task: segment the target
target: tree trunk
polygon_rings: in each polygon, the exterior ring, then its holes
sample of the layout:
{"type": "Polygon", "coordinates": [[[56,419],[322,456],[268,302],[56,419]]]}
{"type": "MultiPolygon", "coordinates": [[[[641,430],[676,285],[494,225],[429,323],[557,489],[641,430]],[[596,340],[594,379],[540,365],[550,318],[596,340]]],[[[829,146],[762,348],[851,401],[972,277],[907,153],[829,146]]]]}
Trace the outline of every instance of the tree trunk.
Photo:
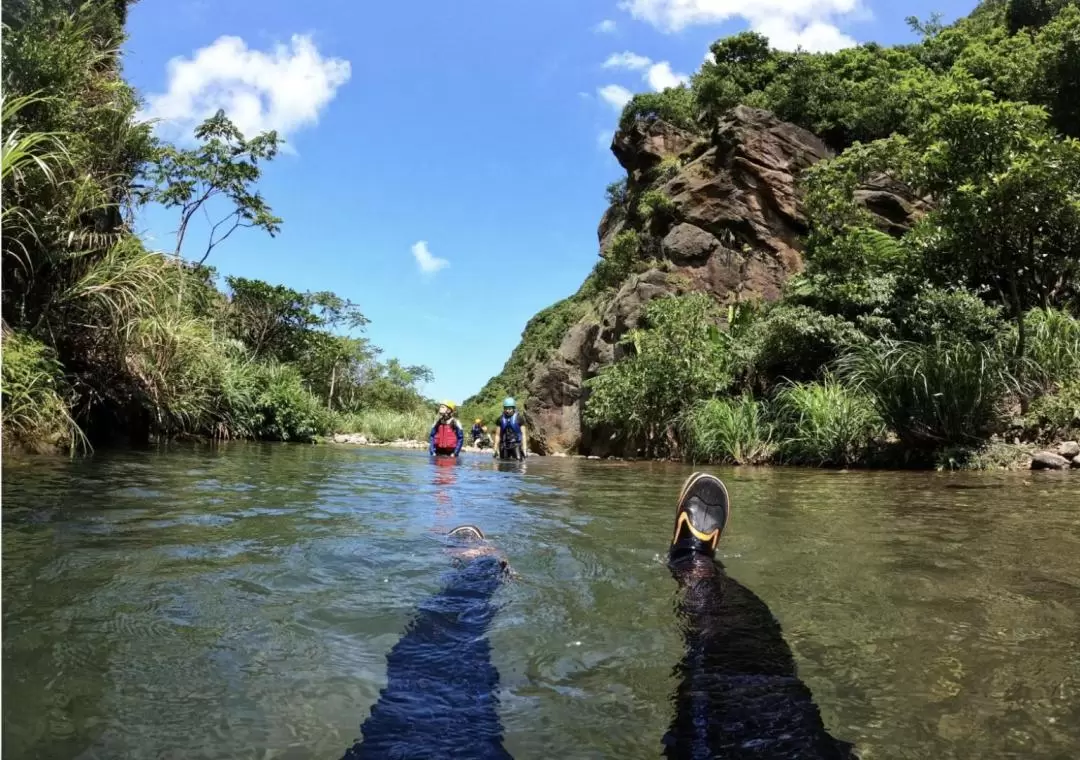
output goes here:
{"type": "Polygon", "coordinates": [[[1024,383],[1024,365],[1026,350],[1026,328],[1023,310],[1019,296],[1015,273],[1010,278],[1010,297],[1013,314],[1018,330],[1016,347],[1014,357],[1014,371],[1017,382],[1021,413],[1027,414],[1030,402],[1029,395],[1024,383]]]}
{"type": "Polygon", "coordinates": [[[335,389],[336,373],[336,361],[332,366],[332,368],[327,403],[328,409],[332,409],[332,401],[335,389]]]}

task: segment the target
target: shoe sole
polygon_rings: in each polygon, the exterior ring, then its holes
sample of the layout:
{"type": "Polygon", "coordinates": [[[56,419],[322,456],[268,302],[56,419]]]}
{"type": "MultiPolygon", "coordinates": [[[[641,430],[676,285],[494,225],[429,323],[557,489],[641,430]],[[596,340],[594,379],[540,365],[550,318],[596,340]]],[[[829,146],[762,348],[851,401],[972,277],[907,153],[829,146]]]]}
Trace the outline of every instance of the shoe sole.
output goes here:
{"type": "Polygon", "coordinates": [[[700,472],[695,472],[685,481],[676,504],[675,526],[670,544],[674,545],[678,537],[681,526],[685,523],[692,535],[704,542],[710,543],[714,552],[729,522],[731,507],[729,494],[725,485],[722,480],[708,473],[700,472]],[[693,485],[703,478],[713,479],[719,486],[724,495],[725,502],[724,517],[722,524],[711,533],[705,534],[697,530],[690,522],[682,508],[683,502],[687,493],[693,485]]]}
{"type": "Polygon", "coordinates": [[[448,534],[448,536],[465,538],[463,537],[473,538],[479,540],[483,540],[486,538],[481,529],[473,525],[462,525],[451,530],[448,534]]]}

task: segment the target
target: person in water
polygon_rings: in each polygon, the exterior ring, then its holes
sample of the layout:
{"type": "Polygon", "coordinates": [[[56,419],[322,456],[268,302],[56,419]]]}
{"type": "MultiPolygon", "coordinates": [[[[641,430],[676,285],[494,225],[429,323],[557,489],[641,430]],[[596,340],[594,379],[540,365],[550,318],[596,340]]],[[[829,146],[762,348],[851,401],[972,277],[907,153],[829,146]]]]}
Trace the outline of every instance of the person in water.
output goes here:
{"type": "Polygon", "coordinates": [[[438,416],[429,432],[429,456],[444,455],[457,457],[464,444],[464,431],[462,426],[455,416],[456,406],[452,401],[445,401],[438,407],[438,416]]]}
{"type": "Polygon", "coordinates": [[[487,431],[486,425],[482,425],[482,418],[476,418],[472,427],[471,433],[472,437],[472,444],[480,449],[491,445],[491,441],[487,431]]]}
{"type": "Polygon", "coordinates": [[[501,459],[514,459],[525,460],[527,449],[526,431],[524,421],[517,413],[515,400],[511,397],[507,397],[503,403],[503,413],[498,419],[495,431],[494,448],[493,457],[501,459]]]}
{"type": "MultiPolygon", "coordinates": [[[[784,640],[779,623],[762,600],[728,575],[714,554],[728,522],[730,509],[727,489],[717,477],[696,472],[684,482],[676,507],[674,528],[668,551],[668,565],[680,593],[676,608],[686,652],[674,670],[679,680],[673,696],[674,715],[661,742],[665,757],[791,760],[858,760],[852,745],[829,735],[809,689],[799,680],[792,652],[784,640]]],[[[479,528],[465,525],[450,532],[450,538],[466,545],[456,556],[459,566],[443,589],[421,606],[418,615],[388,656],[387,685],[361,728],[361,739],[346,752],[342,760],[369,758],[510,758],[502,745],[502,727],[497,714],[498,671],[493,667],[486,632],[496,612],[491,597],[510,573],[508,565],[486,544],[479,528]]]]}

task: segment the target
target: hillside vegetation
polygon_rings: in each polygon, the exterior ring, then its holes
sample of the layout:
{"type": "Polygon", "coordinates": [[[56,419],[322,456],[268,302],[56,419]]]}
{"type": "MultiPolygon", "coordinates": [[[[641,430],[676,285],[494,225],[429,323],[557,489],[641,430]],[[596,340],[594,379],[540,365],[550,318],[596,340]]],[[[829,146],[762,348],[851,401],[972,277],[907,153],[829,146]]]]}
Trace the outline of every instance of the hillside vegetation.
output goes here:
{"type": "MultiPolygon", "coordinates": [[[[870,43],[828,54],[776,52],[762,36],[749,31],[719,40],[689,86],[636,95],[621,114],[621,132],[659,121],[690,134],[705,145],[724,139],[717,127],[736,104],[762,108],[823,138],[836,157],[815,163],[798,178],[807,230],[802,242],[804,271],[786,281],[781,299],[768,302],[725,293],[690,293],[649,302],[636,329],[623,336],[621,357],[584,382],[583,423],[616,431],[631,453],[733,462],[776,461],[819,465],[896,464],[963,466],[991,463],[989,442],[1021,444],[1072,434],[1080,427],[1080,55],[1080,5],[1074,0],[987,2],[953,25],[909,20],[922,41],[890,48],[870,43]],[[865,182],[886,177],[923,199],[925,211],[909,227],[882,229],[856,197],[865,182]]],[[[582,291],[536,315],[504,369],[479,395],[482,400],[527,387],[529,373],[557,350],[569,326],[601,310],[603,299],[644,268],[656,266],[656,230],[673,208],[661,187],[682,165],[673,156],[608,188],[609,216],[622,220],[623,230],[606,248],[582,291]]]]}
{"type": "Polygon", "coordinates": [[[416,387],[431,376],[429,369],[380,360],[380,350],[356,334],[367,322],[355,305],[329,292],[302,292],[256,280],[228,277],[222,292],[207,258],[233,233],[250,227],[275,236],[283,223],[257,189],[263,166],[274,158],[282,141],[273,131],[245,138],[221,112],[206,121],[195,131],[193,148],[182,148],[157,140],[148,124],[137,121],[138,97],[121,76],[120,53],[127,2],[112,0],[28,0],[3,6],[3,376],[3,440],[6,447],[84,449],[99,441],[139,441],[188,434],[216,437],[306,441],[342,425],[343,415],[375,409],[409,413],[429,408],[416,387]],[[172,252],[150,251],[131,229],[135,212],[153,202],[174,212],[179,231],[172,252]],[[215,223],[207,239],[199,239],[191,223],[208,213],[215,223]]]}

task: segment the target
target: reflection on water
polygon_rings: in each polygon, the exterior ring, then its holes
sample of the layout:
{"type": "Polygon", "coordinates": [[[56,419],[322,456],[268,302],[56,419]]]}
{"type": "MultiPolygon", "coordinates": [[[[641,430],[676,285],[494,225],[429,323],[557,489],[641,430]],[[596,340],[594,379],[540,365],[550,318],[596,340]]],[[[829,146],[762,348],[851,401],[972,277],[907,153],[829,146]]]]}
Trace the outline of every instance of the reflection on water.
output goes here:
{"type": "MultiPolygon", "coordinates": [[[[423,453],[298,446],[239,445],[99,455],[86,462],[52,460],[5,461],[3,476],[3,753],[11,758],[340,758],[385,685],[386,658],[420,601],[435,592],[448,563],[438,534],[462,522],[479,524],[508,556],[519,577],[497,593],[498,612],[489,629],[506,748],[516,757],[657,757],[668,722],[682,642],[672,607],[673,583],[662,561],[676,493],[689,468],[665,464],[598,463],[564,458],[501,464],[481,455],[431,462],[423,453]]],[[[1064,758],[1080,754],[1080,480],[1070,473],[969,475],[758,470],[722,470],[735,506],[721,555],[729,573],[756,593],[776,615],[831,735],[855,743],[864,758],[989,757],[1064,758]]]]}

